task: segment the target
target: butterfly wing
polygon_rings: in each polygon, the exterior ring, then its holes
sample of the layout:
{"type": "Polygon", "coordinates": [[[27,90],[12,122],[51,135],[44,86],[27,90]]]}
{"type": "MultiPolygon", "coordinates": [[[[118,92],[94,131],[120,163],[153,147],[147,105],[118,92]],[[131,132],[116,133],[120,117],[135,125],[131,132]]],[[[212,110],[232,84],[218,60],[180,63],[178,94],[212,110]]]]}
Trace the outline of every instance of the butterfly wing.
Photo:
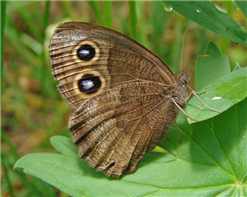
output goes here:
{"type": "Polygon", "coordinates": [[[80,106],[71,116],[68,124],[73,137],[74,142],[78,145],[79,155],[88,161],[90,165],[98,170],[103,171],[109,176],[115,176],[119,177],[124,172],[129,173],[133,172],[145,153],[154,148],[164,136],[170,128],[174,121],[177,113],[177,109],[171,101],[164,98],[163,94],[158,93],[161,89],[154,87],[153,84],[145,82],[134,82],[136,83],[120,85],[89,99],[80,106]]]}
{"type": "Polygon", "coordinates": [[[74,110],[69,120],[68,127],[72,134],[73,141],[78,145],[79,155],[86,160],[93,167],[100,171],[104,171],[107,176],[113,176],[118,177],[125,173],[131,173],[135,171],[136,167],[146,152],[152,150],[164,136],[173,124],[175,120],[178,110],[171,100],[172,93],[172,89],[177,82],[176,78],[169,69],[160,59],[143,47],[131,39],[117,32],[101,27],[85,23],[73,22],[59,24],[54,34],[49,47],[53,73],[55,79],[60,81],[58,85],[58,90],[64,99],[74,110]]]}
{"type": "Polygon", "coordinates": [[[59,92],[65,100],[72,108],[77,109],[84,100],[95,94],[83,94],[79,91],[77,83],[84,73],[88,73],[101,77],[102,87],[95,93],[98,94],[103,90],[109,89],[121,83],[130,83],[136,80],[145,80],[159,82],[170,86],[177,82],[173,74],[167,66],[156,56],[135,41],[117,32],[98,26],[90,24],[78,22],[70,22],[61,24],[57,27],[50,43],[49,50],[54,78],[60,81],[58,88],[59,92]],[[88,46],[89,44],[94,50],[94,57],[88,60],[83,60],[78,58],[78,49],[83,46],[88,46]]]}

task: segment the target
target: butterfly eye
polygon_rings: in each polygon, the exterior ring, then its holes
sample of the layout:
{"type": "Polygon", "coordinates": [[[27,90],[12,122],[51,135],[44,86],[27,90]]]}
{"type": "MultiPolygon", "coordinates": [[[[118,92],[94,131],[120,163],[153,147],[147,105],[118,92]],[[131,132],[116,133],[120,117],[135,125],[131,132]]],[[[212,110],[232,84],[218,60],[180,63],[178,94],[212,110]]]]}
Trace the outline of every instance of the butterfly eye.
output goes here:
{"type": "Polygon", "coordinates": [[[83,93],[88,94],[92,94],[98,91],[101,86],[101,81],[99,77],[91,74],[85,74],[78,82],[78,86],[80,91],[83,93]]]}
{"type": "Polygon", "coordinates": [[[86,44],[82,45],[77,51],[77,54],[78,58],[84,61],[88,61],[92,59],[95,55],[95,50],[91,45],[86,44]]]}

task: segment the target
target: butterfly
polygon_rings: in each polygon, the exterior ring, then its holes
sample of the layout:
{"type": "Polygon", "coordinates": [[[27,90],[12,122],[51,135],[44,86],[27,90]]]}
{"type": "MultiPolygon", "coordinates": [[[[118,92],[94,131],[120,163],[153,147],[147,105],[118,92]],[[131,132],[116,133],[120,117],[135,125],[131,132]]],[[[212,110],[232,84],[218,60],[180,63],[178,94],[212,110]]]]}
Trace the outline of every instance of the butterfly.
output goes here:
{"type": "Polygon", "coordinates": [[[165,63],[150,51],[133,40],[122,34],[112,30],[96,25],[80,22],[67,22],[58,25],[50,42],[49,51],[54,79],[59,81],[57,88],[62,98],[72,107],[73,111],[68,122],[68,128],[71,133],[73,141],[78,147],[79,156],[88,162],[90,166],[99,171],[103,171],[108,177],[119,177],[123,174],[133,173],[145,154],[156,147],[156,146],[164,137],[173,125],[180,110],[185,114],[192,119],[183,109],[189,97],[186,87],[190,79],[189,74],[184,72],[175,76],[165,63]]]}

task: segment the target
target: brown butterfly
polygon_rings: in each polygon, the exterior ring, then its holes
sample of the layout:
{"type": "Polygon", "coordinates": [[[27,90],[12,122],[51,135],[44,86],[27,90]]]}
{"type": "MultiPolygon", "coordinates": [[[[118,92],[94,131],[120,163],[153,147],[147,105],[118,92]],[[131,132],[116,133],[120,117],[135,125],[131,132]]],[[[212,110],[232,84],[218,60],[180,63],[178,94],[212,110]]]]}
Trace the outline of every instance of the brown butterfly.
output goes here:
{"type": "Polygon", "coordinates": [[[189,97],[186,88],[189,78],[187,74],[174,75],[164,62],[161,61],[158,57],[136,42],[120,33],[100,26],[79,22],[65,22],[57,27],[50,43],[49,50],[54,78],[60,81],[57,87],[62,97],[74,110],[70,117],[68,124],[74,143],[78,145],[79,156],[86,160],[90,165],[100,171],[104,171],[107,176],[112,177],[119,177],[124,173],[128,174],[134,172],[138,164],[146,153],[154,148],[166,134],[174,123],[179,110],[192,119],[183,109],[189,97]]]}

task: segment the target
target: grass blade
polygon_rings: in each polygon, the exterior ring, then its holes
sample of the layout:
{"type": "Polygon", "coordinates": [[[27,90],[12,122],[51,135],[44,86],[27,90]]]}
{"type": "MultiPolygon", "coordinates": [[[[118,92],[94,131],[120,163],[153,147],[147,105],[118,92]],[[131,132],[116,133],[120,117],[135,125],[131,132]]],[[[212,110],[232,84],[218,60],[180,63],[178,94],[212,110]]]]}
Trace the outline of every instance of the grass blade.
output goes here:
{"type": "Polygon", "coordinates": [[[130,21],[130,37],[135,40],[137,40],[137,30],[136,32],[137,22],[136,7],[136,2],[134,1],[130,1],[128,2],[129,4],[129,9],[130,15],[129,13],[130,21]]]}

